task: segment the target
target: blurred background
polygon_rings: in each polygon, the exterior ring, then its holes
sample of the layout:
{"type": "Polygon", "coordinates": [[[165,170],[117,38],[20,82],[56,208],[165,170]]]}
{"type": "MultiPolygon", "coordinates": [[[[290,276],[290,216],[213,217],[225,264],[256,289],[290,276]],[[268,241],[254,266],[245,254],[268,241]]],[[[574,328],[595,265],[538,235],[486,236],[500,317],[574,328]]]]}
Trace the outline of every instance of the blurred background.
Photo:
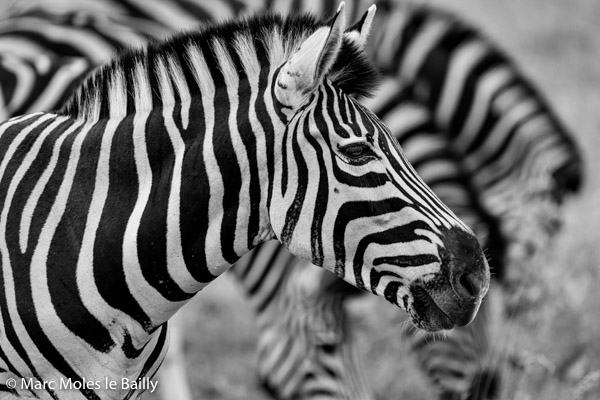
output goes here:
{"type": "MultiPolygon", "coordinates": [[[[473,24],[510,55],[525,74],[537,85],[577,140],[585,161],[586,178],[582,192],[565,203],[565,225],[546,251],[537,257],[531,268],[541,281],[528,296],[535,298],[535,305],[508,321],[500,315],[494,315],[492,339],[498,349],[497,359],[508,360],[503,375],[502,400],[600,400],[600,258],[600,179],[595,174],[600,168],[600,108],[600,4],[597,0],[433,0],[423,2],[444,7],[473,24]]],[[[210,400],[256,400],[269,398],[258,385],[254,366],[257,329],[253,313],[233,281],[224,275],[208,287],[180,311],[187,371],[194,398],[210,400]]],[[[405,317],[399,309],[373,296],[364,296],[348,304],[361,355],[370,384],[378,399],[424,400],[435,398],[427,382],[416,367],[400,333],[405,317]]],[[[0,0],[0,15],[19,1],[0,0]]],[[[158,384],[168,390],[170,382],[163,381],[158,384]]],[[[160,399],[156,393],[145,397],[153,400],[160,399]]],[[[487,301],[501,302],[492,295],[487,301]]]]}

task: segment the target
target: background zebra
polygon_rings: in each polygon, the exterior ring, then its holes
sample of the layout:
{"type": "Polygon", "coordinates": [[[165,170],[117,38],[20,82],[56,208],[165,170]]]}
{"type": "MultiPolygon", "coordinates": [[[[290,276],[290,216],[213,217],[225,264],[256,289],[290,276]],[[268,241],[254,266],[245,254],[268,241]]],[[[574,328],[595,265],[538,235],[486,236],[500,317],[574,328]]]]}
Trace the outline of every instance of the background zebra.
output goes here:
{"type": "MultiPolygon", "coordinates": [[[[448,124],[448,120],[444,121],[444,117],[443,112],[438,112],[442,107],[437,103],[444,103],[439,101],[440,95],[442,91],[440,86],[434,86],[444,82],[435,79],[428,81],[428,76],[438,77],[443,76],[443,73],[438,71],[431,71],[426,67],[422,67],[420,75],[413,71],[393,67],[394,63],[403,64],[402,59],[390,60],[386,58],[378,59],[380,66],[385,68],[389,75],[396,74],[401,77],[396,83],[409,84],[405,86],[394,88],[393,84],[386,87],[392,87],[391,96],[387,98],[390,92],[377,98],[376,108],[382,110],[384,113],[387,108],[393,110],[396,104],[399,104],[399,99],[394,93],[395,90],[401,96],[409,96],[414,100],[424,103],[430,109],[436,110],[437,106],[436,122],[443,126],[448,124]],[[417,74],[414,76],[410,76],[411,73],[417,74]]],[[[445,38],[443,44],[456,53],[448,52],[451,54],[461,53],[461,49],[475,47],[470,45],[474,42],[482,41],[475,33],[475,39],[472,37],[474,33],[465,25],[455,21],[452,17],[440,15],[427,9],[403,9],[397,6],[390,14],[394,16],[394,12],[399,13],[394,17],[390,18],[386,17],[382,21],[377,23],[378,28],[380,26],[385,27],[379,31],[384,32],[386,28],[389,30],[399,29],[405,25],[399,24],[389,24],[390,20],[398,21],[403,19],[405,15],[410,15],[406,18],[407,25],[411,30],[415,30],[415,26],[419,28],[415,32],[431,32],[433,26],[434,33],[441,35],[439,39],[445,38]],[[395,19],[400,14],[402,14],[401,18],[395,19]]],[[[512,239],[519,245],[525,248],[532,248],[531,244],[526,243],[530,236],[525,234],[521,234],[510,225],[511,218],[507,217],[515,210],[523,210],[519,207],[509,207],[508,209],[502,208],[508,203],[505,199],[497,200],[499,197],[494,195],[494,191],[498,191],[503,194],[508,192],[504,186],[501,190],[490,188],[489,182],[497,183],[485,176],[478,181],[481,187],[476,189],[474,193],[492,193],[486,197],[490,205],[489,208],[493,209],[496,215],[502,215],[499,221],[504,221],[502,227],[509,226],[504,229],[505,233],[504,237],[498,236],[496,238],[505,238],[512,239]]],[[[375,57],[379,54],[385,56],[392,54],[403,54],[398,51],[390,50],[390,46],[399,46],[384,38],[399,38],[393,31],[392,34],[374,34],[374,38],[384,44],[378,48],[382,50],[375,57]]],[[[577,179],[563,179],[570,176],[577,178],[578,162],[571,161],[568,165],[572,167],[571,172],[563,175],[557,181],[564,181],[551,190],[560,189],[571,185],[575,188],[577,179]]],[[[491,70],[497,70],[498,58],[488,54],[485,58],[484,66],[479,68],[478,72],[484,77],[491,70]]],[[[479,157],[483,159],[490,152],[488,144],[484,139],[482,148],[475,148],[475,162],[479,157]]],[[[196,15],[202,15],[207,18],[211,11],[220,12],[230,12],[231,10],[226,11],[227,5],[222,8],[212,7],[210,11],[203,14],[198,11],[203,5],[196,5],[197,7],[192,13],[196,15]]],[[[176,19],[169,19],[169,23],[173,21],[193,23],[193,19],[189,19],[189,9],[185,9],[176,19]]],[[[155,18],[159,14],[154,7],[163,7],[158,3],[151,3],[143,6],[147,13],[155,18]]],[[[71,15],[71,19],[64,19],[59,21],[59,24],[65,24],[65,21],[75,22],[80,24],[86,21],[85,17],[77,19],[75,15],[71,15]]],[[[165,22],[165,27],[153,28],[154,35],[158,35],[163,34],[170,29],[165,22]]],[[[492,260],[498,261],[500,256],[504,251],[500,245],[499,248],[493,255],[492,260]]],[[[517,204],[525,204],[530,206],[534,203],[527,197],[525,201],[521,200],[512,200],[517,204]]],[[[483,229],[490,229],[493,231],[499,227],[492,221],[490,227],[486,227],[484,223],[479,226],[483,229]]],[[[535,227],[547,225],[552,228],[553,223],[548,224],[542,219],[543,224],[538,223],[530,224],[526,227],[535,227]]],[[[512,82],[517,88],[521,88],[524,84],[517,81],[512,82]]],[[[470,70],[467,64],[462,70],[458,68],[459,73],[470,70]]],[[[95,63],[92,58],[93,54],[86,57],[90,63],[95,63]]],[[[459,189],[464,184],[456,182],[454,186],[459,189]]],[[[302,7],[313,7],[307,2],[302,4],[302,7]]],[[[135,36],[140,44],[144,39],[139,39],[142,35],[135,36]]],[[[119,37],[113,34],[111,40],[116,41],[119,37]]],[[[273,7],[282,7],[282,3],[275,3],[273,7]]],[[[150,25],[138,24],[148,30],[150,25]]],[[[539,209],[537,204],[531,207],[534,211],[539,209]]],[[[332,7],[328,2],[320,3],[328,7],[332,7]]],[[[115,25],[106,24],[105,27],[111,26],[114,32],[115,25]]],[[[432,154],[435,153],[435,145],[432,145],[432,154]]],[[[549,189],[546,187],[541,187],[541,192],[549,189]]],[[[414,42],[419,43],[418,33],[414,42]]],[[[417,49],[426,53],[427,48],[417,49]]],[[[475,115],[480,115],[478,110],[474,110],[475,115]]],[[[461,103],[468,103],[468,100],[463,99],[461,103]]],[[[512,218],[512,221],[519,221],[519,218],[512,218]]],[[[137,26],[134,24],[128,24],[127,29],[131,26],[137,26]]],[[[480,60],[476,57],[473,57],[472,61],[480,60]]],[[[521,132],[516,135],[519,139],[519,134],[527,136],[521,132]]],[[[522,195],[515,191],[511,191],[519,196],[522,195]]],[[[514,182],[514,179],[510,178],[508,182],[514,182]]],[[[569,148],[569,141],[567,138],[566,143],[569,148]]],[[[507,86],[502,88],[504,90],[509,87],[507,82],[507,86]]],[[[448,132],[454,132],[457,130],[448,130],[448,132]]],[[[487,169],[478,169],[478,171],[484,171],[487,169]]],[[[480,212],[485,216],[485,210],[480,212]]],[[[102,52],[98,52],[94,55],[102,54],[102,52]]],[[[468,93],[467,89],[461,93],[468,93]]],[[[502,263],[497,262],[497,265],[502,265],[502,263]]],[[[97,7],[103,7],[102,3],[97,7]]],[[[432,61],[440,61],[438,58],[432,61]]],[[[493,244],[499,244],[496,240],[493,244]]],[[[525,193],[526,197],[531,194],[525,193]]],[[[527,85],[525,81],[525,87],[527,90],[527,85]]],[[[120,18],[119,13],[116,18],[120,18]]],[[[456,119],[451,122],[456,123],[456,119]]],[[[452,184],[448,186],[452,189],[452,184]]],[[[542,217],[547,218],[547,214],[542,217]]],[[[130,11],[135,8],[129,8],[130,11]]],[[[484,45],[490,45],[484,42],[484,45]]],[[[407,60],[411,57],[405,57],[407,60]]],[[[191,2],[186,5],[190,6],[191,2]]],[[[126,10],[123,15],[127,14],[126,10]]],[[[410,49],[402,51],[410,51],[410,49]]],[[[511,74],[504,74],[508,76],[511,74]]],[[[494,169],[490,167],[489,170],[494,169]]]]}
{"type": "Polygon", "coordinates": [[[22,385],[2,387],[8,393],[37,398],[138,398],[145,387],[128,385],[114,390],[102,381],[140,380],[155,373],[166,351],[166,321],[189,299],[256,245],[275,236],[295,254],[327,269],[358,288],[371,291],[409,312],[415,325],[431,332],[471,322],[489,286],[489,268],[475,236],[425,185],[403,157],[400,147],[376,117],[350,97],[368,94],[378,77],[363,51],[375,7],[371,7],[359,23],[345,33],[343,2],[327,26],[306,15],[288,18],[269,16],[222,24],[122,55],[91,74],[58,114],[38,113],[16,117],[0,125],[2,144],[2,210],[0,218],[3,282],[2,377],[17,379],[22,385]],[[63,379],[81,383],[70,390],[45,384],[63,379]],[[32,387],[21,382],[36,381],[32,387]]]}

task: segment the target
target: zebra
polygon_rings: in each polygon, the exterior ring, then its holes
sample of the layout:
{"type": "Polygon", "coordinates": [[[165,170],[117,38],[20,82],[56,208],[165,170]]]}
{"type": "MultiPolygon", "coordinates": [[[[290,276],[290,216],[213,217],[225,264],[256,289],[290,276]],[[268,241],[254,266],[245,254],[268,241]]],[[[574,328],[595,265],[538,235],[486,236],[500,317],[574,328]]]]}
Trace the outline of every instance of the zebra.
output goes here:
{"type": "Polygon", "coordinates": [[[325,24],[306,14],[285,18],[270,14],[215,25],[119,56],[89,76],[58,113],[43,112],[14,117],[0,126],[0,184],[2,197],[0,254],[2,258],[2,334],[0,341],[3,377],[21,380],[21,387],[1,387],[5,392],[27,398],[138,398],[145,388],[132,385],[115,390],[101,384],[106,380],[139,382],[155,373],[167,349],[168,319],[194,295],[257,244],[275,237],[293,253],[336,274],[354,287],[373,292],[408,312],[417,327],[433,332],[470,323],[489,287],[489,268],[475,235],[422,182],[385,126],[351,96],[368,95],[378,77],[364,50],[375,7],[370,7],[358,24],[346,31],[342,2],[333,18],[325,24]],[[50,385],[63,379],[76,390],[62,391],[50,385]]]}
{"type": "MultiPolygon", "coordinates": [[[[514,153],[511,147],[502,148],[503,144],[486,139],[502,133],[512,138],[513,147],[525,149],[524,161],[535,160],[528,167],[535,167],[547,162],[548,171],[538,176],[515,178],[515,174],[503,176],[494,186],[484,179],[473,182],[468,179],[445,178],[447,185],[437,184],[435,173],[425,179],[454,211],[473,228],[482,242],[486,243],[496,277],[503,281],[503,266],[515,262],[503,259],[510,253],[507,241],[528,249],[525,253],[534,254],[543,241],[534,246],[529,241],[530,237],[544,239],[556,224],[554,208],[567,193],[577,191],[581,178],[581,158],[572,140],[534,87],[518,70],[508,57],[479,32],[457,17],[429,7],[392,4],[378,1],[378,6],[386,10],[387,14],[377,13],[371,40],[379,44],[368,49],[386,77],[383,88],[374,99],[362,100],[389,124],[396,124],[400,133],[404,128],[403,107],[408,97],[430,112],[429,118],[439,126],[437,135],[422,140],[424,152],[447,161],[439,151],[439,147],[449,147],[462,162],[464,136],[470,134],[467,128],[462,129],[460,122],[470,121],[469,130],[479,120],[487,122],[477,133],[481,146],[472,148],[471,159],[483,158],[498,149],[504,154],[514,153]],[[514,126],[544,125],[539,120],[547,119],[549,141],[534,143],[526,129],[516,129],[512,132],[494,130],[493,126],[502,126],[502,120],[492,107],[475,108],[471,92],[480,87],[489,88],[491,83],[497,83],[488,97],[489,101],[508,96],[515,98],[514,105],[527,103],[526,93],[530,95],[539,110],[538,118],[522,117],[527,124],[514,121],[514,126]],[[449,88],[455,91],[457,108],[453,110],[455,118],[447,118],[451,95],[441,96],[446,82],[444,68],[433,68],[437,62],[459,77],[470,77],[462,88],[449,88]],[[540,230],[534,234],[523,233],[512,226],[521,214],[528,215],[531,209],[539,218],[524,226],[540,230]],[[513,197],[510,203],[499,194],[510,193],[513,197]],[[472,63],[450,63],[461,58],[472,63]],[[519,193],[517,182],[528,189],[519,193]],[[547,159],[553,162],[553,152],[557,153],[554,168],[547,159]],[[547,179],[541,187],[536,181],[540,178],[547,179]],[[464,193],[477,198],[462,202],[466,198],[464,193]],[[536,211],[540,209],[549,211],[541,216],[536,211]],[[422,62],[421,68],[416,67],[414,61],[422,62]],[[541,208],[532,199],[543,202],[541,208]],[[531,193],[531,188],[537,188],[538,192],[531,193]]],[[[30,13],[31,22],[18,25],[20,30],[10,32],[5,42],[10,42],[18,32],[34,42],[41,36],[43,45],[54,40],[36,32],[40,23],[49,24],[49,33],[58,26],[69,31],[66,37],[97,32],[95,41],[69,40],[68,45],[60,42],[47,58],[53,61],[60,60],[57,54],[68,57],[69,62],[79,63],[75,71],[81,71],[84,64],[92,65],[109,56],[113,48],[122,48],[125,44],[144,45],[148,37],[162,37],[181,27],[186,27],[232,14],[242,14],[266,5],[259,2],[211,4],[191,1],[167,2],[129,0],[117,2],[93,2],[94,7],[105,7],[111,16],[94,18],[83,12],[56,13],[49,18],[43,11],[30,13]]],[[[307,2],[271,2],[268,6],[286,12],[293,6],[325,13],[334,11],[332,2],[307,2]]],[[[56,88],[43,82],[68,82],[50,79],[53,75],[33,70],[29,78],[46,77],[38,87],[48,86],[48,93],[57,93],[56,88]]],[[[492,163],[476,171],[471,168],[466,175],[495,170],[492,163]]],[[[39,67],[39,52],[33,51],[31,66],[39,67]]],[[[72,80],[78,80],[83,74],[75,72],[72,80]]],[[[80,1],[77,5],[69,4],[69,10],[83,5],[80,1]]],[[[38,97],[48,103],[53,96],[38,97]]],[[[356,1],[351,14],[357,16],[356,1]]],[[[7,48],[3,41],[0,36],[0,48],[7,48]]],[[[9,65],[8,72],[18,69],[9,65]]],[[[30,111],[22,106],[19,111],[30,111]]],[[[55,75],[67,77],[68,73],[55,75]]],[[[416,343],[415,348],[424,350],[416,343]]],[[[417,168],[421,174],[426,170],[417,168]]]]}

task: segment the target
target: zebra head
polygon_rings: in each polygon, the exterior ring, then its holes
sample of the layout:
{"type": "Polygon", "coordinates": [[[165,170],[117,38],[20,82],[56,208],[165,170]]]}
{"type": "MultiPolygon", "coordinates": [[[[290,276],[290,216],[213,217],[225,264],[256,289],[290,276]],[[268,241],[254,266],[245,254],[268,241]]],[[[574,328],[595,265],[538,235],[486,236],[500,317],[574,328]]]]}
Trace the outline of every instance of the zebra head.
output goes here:
{"type": "Polygon", "coordinates": [[[489,285],[489,268],[475,235],[429,189],[406,160],[397,142],[377,117],[357,102],[354,95],[362,95],[374,86],[377,74],[364,53],[366,39],[375,10],[373,5],[358,23],[346,31],[342,4],[328,25],[318,27],[301,44],[274,74],[272,91],[277,112],[286,127],[281,138],[282,152],[275,155],[274,181],[268,204],[269,221],[276,236],[292,253],[334,273],[353,285],[381,296],[408,311],[417,326],[432,331],[465,325],[472,320],[489,285]]]}

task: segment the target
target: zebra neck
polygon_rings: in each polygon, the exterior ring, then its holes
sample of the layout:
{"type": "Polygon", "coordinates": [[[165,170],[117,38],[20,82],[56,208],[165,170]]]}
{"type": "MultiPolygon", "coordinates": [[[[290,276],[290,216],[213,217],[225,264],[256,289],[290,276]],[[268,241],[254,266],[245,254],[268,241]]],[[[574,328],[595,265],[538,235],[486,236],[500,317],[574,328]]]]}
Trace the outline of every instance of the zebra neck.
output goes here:
{"type": "Polygon", "coordinates": [[[149,304],[143,306],[154,326],[166,321],[183,303],[228,268],[255,245],[272,237],[266,209],[268,182],[266,139],[263,132],[253,128],[249,108],[256,108],[250,101],[251,93],[239,97],[237,89],[225,88],[193,97],[187,104],[175,103],[147,112],[127,117],[119,124],[124,127],[132,117],[130,134],[133,151],[123,146],[123,154],[116,157],[121,160],[132,157],[125,165],[135,166],[134,177],[118,193],[133,191],[130,196],[136,200],[129,210],[123,209],[123,219],[128,221],[123,237],[123,266],[125,270],[138,271],[147,279],[132,279],[129,283],[131,290],[140,293],[139,298],[147,300],[149,304]],[[162,296],[150,295],[158,289],[162,296]]]}
{"type": "MultiPolygon", "coordinates": [[[[269,88],[274,72],[251,55],[236,55],[246,65],[243,73],[231,62],[232,54],[215,41],[210,59],[198,46],[187,47],[185,73],[177,59],[157,57],[152,63],[136,60],[130,70],[114,68],[104,85],[90,81],[88,86],[107,89],[80,98],[75,115],[97,121],[102,127],[101,140],[108,144],[99,152],[115,164],[106,166],[109,179],[108,199],[112,202],[111,192],[120,199],[111,209],[112,217],[104,223],[107,234],[101,244],[100,253],[112,255],[94,261],[96,271],[108,271],[122,269],[127,277],[127,284],[143,313],[133,303],[131,309],[137,311],[142,326],[150,329],[165,321],[199,290],[228,268],[252,247],[272,236],[266,205],[273,179],[276,149],[284,126],[274,106],[269,88]],[[114,252],[114,248],[123,249],[122,258],[114,252]],[[221,68],[208,68],[216,63],[221,68]]],[[[89,152],[98,152],[90,146],[89,152]]]]}

